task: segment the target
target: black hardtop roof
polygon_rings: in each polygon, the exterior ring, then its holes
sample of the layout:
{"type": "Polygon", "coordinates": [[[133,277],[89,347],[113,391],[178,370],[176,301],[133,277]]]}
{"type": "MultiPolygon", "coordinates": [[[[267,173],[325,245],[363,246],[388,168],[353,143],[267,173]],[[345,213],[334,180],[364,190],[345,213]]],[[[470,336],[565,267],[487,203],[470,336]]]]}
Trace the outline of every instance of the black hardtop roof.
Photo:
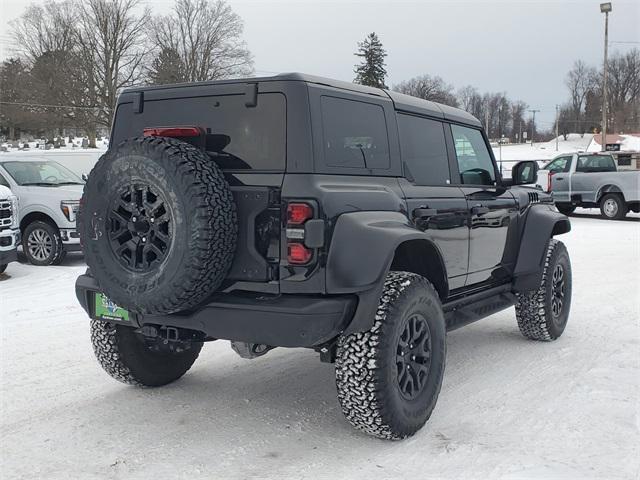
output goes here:
{"type": "Polygon", "coordinates": [[[251,77],[232,79],[153,86],[141,86],[126,88],[122,93],[132,93],[146,91],[198,86],[217,85],[240,83],[259,83],[266,82],[299,81],[376,96],[390,98],[397,110],[411,113],[446,119],[451,121],[480,127],[481,123],[474,116],[463,110],[389,90],[366,86],[344,81],[337,80],[295,72],[293,73],[284,73],[272,76],[262,77],[251,77]]]}

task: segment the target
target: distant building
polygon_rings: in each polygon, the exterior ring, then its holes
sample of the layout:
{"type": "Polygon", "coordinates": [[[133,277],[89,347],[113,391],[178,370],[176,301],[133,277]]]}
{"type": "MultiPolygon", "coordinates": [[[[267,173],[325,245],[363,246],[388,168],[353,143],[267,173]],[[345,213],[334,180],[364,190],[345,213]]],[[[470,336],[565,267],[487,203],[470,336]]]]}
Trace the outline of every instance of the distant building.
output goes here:
{"type": "MultiPolygon", "coordinates": [[[[636,170],[640,169],[640,133],[632,133],[630,134],[607,134],[606,141],[607,151],[612,154],[620,170],[636,170]]],[[[586,151],[593,152],[597,152],[602,150],[601,145],[601,135],[595,134],[586,151]]]]}

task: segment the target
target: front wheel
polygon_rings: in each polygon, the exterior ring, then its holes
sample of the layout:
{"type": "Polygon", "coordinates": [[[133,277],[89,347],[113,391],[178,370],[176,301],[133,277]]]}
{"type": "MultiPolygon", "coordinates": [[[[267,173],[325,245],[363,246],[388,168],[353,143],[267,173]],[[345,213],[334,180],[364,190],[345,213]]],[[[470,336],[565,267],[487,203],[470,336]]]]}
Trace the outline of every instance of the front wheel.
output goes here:
{"type": "Polygon", "coordinates": [[[50,223],[40,221],[36,221],[29,224],[24,231],[22,243],[24,253],[27,259],[31,264],[39,266],[57,265],[61,263],[65,256],[65,252],[58,228],[50,223]]]}
{"type": "Polygon", "coordinates": [[[373,326],[367,331],[344,336],[339,339],[336,360],[336,381],[339,401],[345,416],[354,427],[376,437],[387,439],[400,439],[413,435],[425,424],[434,409],[440,390],[444,373],[446,352],[446,332],[444,316],[439,297],[433,286],[424,277],[408,272],[391,272],[387,275],[373,326]]]}
{"type": "Polygon", "coordinates": [[[577,207],[571,204],[556,203],[556,206],[559,212],[563,214],[568,216],[575,212],[576,208],[577,207]]]}
{"type": "Polygon", "coordinates": [[[622,219],[626,216],[628,209],[626,204],[622,196],[614,193],[615,194],[608,194],[603,197],[600,203],[600,209],[603,217],[609,219],[622,219]]]}
{"type": "Polygon", "coordinates": [[[152,387],[165,385],[182,377],[191,367],[197,358],[202,347],[202,341],[182,342],[175,346],[170,342],[152,341],[147,339],[141,334],[136,332],[134,328],[122,325],[117,325],[99,320],[91,320],[91,341],[96,358],[102,367],[110,376],[123,383],[132,385],[152,387]]]}
{"type": "Polygon", "coordinates": [[[567,249],[563,243],[555,239],[551,239],[547,248],[543,272],[540,285],[537,289],[529,292],[517,294],[517,302],[515,308],[518,325],[522,334],[529,339],[543,341],[552,341],[560,337],[565,329],[568,319],[571,305],[572,285],[571,265],[567,249]]]}

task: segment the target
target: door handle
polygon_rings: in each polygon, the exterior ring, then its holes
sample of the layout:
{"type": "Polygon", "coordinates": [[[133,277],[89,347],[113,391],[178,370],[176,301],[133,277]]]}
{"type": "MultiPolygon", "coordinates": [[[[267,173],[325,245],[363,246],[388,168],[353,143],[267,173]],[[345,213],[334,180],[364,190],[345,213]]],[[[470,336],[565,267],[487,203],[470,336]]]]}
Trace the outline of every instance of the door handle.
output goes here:
{"type": "Polygon", "coordinates": [[[437,209],[433,209],[420,207],[413,210],[413,217],[416,219],[421,219],[423,220],[433,216],[437,214],[437,209]]]}
{"type": "Polygon", "coordinates": [[[564,177],[555,177],[555,180],[560,181],[564,180],[564,177]]]}
{"type": "Polygon", "coordinates": [[[490,212],[490,210],[488,207],[481,205],[476,205],[471,208],[471,213],[474,215],[482,215],[490,212]]]}

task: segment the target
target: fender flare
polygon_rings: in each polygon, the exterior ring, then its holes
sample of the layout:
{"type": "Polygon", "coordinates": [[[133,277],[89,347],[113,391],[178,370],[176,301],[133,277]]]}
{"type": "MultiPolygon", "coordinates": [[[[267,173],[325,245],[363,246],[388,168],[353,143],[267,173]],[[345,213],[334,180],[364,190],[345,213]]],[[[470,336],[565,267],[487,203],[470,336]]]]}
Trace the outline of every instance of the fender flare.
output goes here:
{"type": "Polygon", "coordinates": [[[518,256],[514,270],[514,291],[519,292],[529,291],[538,288],[543,270],[545,254],[549,241],[553,236],[569,232],[572,228],[568,217],[560,213],[549,205],[539,204],[530,206],[525,219],[518,256]]]}
{"type": "Polygon", "coordinates": [[[426,242],[433,248],[442,272],[446,297],[447,281],[446,268],[440,251],[434,242],[423,232],[410,225],[406,216],[399,212],[354,212],[344,214],[338,217],[330,245],[339,245],[339,248],[329,248],[326,272],[326,286],[328,294],[356,293],[359,298],[358,306],[351,322],[343,333],[347,334],[370,329],[374,320],[379,298],[382,293],[385,278],[392,264],[398,246],[407,241],[418,240],[426,242]]]}

